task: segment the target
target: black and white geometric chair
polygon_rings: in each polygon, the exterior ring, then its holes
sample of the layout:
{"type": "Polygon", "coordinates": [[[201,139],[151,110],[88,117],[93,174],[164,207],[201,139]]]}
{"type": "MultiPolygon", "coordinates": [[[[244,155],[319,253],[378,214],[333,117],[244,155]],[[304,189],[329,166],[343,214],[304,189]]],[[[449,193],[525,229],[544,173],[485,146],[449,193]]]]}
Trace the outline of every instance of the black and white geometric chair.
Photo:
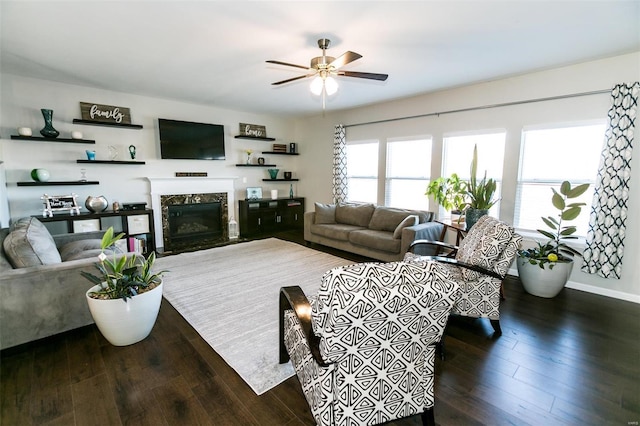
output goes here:
{"type": "Polygon", "coordinates": [[[280,297],[280,363],[291,361],[316,422],[320,425],[373,425],[399,418],[421,414],[423,424],[433,424],[435,345],[442,337],[449,313],[458,295],[458,286],[444,266],[434,262],[363,263],[332,269],[324,275],[318,295],[308,299],[299,287],[282,287],[280,297]]]}
{"type": "Polygon", "coordinates": [[[502,332],[499,321],[500,315],[499,309],[502,298],[502,283],[516,255],[523,238],[515,232],[514,228],[506,223],[486,215],[481,217],[478,221],[469,231],[458,247],[440,242],[417,240],[410,246],[409,251],[405,256],[404,261],[423,261],[427,259],[440,262],[445,265],[460,286],[460,296],[450,313],[475,318],[488,318],[494,329],[494,336],[500,336],[502,332]],[[411,253],[417,248],[423,245],[437,246],[452,250],[445,256],[422,256],[411,253]]]}

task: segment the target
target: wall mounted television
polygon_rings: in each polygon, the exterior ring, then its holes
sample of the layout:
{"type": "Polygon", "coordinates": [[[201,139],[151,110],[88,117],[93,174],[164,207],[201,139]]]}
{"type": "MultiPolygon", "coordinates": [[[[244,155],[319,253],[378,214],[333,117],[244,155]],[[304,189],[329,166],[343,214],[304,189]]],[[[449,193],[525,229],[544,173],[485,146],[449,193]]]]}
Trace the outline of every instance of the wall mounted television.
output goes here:
{"type": "Polygon", "coordinates": [[[159,118],[160,151],[162,159],[187,159],[210,160],[225,160],[225,149],[224,126],[217,124],[208,124],[166,119],[159,118]]]}

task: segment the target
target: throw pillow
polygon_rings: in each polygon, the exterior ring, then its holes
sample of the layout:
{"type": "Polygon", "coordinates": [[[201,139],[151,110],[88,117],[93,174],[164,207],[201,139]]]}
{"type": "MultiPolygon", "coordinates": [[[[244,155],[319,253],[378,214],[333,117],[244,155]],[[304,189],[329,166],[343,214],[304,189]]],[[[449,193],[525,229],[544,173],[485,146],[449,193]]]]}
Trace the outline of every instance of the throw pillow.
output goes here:
{"type": "Polygon", "coordinates": [[[369,203],[361,204],[347,204],[339,203],[336,207],[336,213],[335,218],[337,223],[341,223],[363,227],[368,227],[370,220],[375,209],[374,205],[369,203]]]}
{"type": "Polygon", "coordinates": [[[415,214],[409,210],[393,208],[382,206],[377,206],[374,211],[368,226],[369,229],[393,232],[402,221],[408,216],[415,214]]]}
{"type": "Polygon", "coordinates": [[[418,224],[418,216],[414,215],[408,215],[403,221],[398,224],[394,231],[393,235],[394,239],[400,239],[402,235],[402,230],[407,227],[412,226],[414,226],[418,224]]]}
{"type": "Polygon", "coordinates": [[[8,258],[14,268],[18,268],[61,263],[61,258],[54,241],[48,230],[40,221],[33,217],[20,219],[11,226],[11,231],[4,240],[3,247],[8,258]]]}
{"type": "Polygon", "coordinates": [[[336,222],[335,218],[336,214],[336,208],[335,204],[326,204],[315,202],[315,224],[335,224],[336,222]]]}

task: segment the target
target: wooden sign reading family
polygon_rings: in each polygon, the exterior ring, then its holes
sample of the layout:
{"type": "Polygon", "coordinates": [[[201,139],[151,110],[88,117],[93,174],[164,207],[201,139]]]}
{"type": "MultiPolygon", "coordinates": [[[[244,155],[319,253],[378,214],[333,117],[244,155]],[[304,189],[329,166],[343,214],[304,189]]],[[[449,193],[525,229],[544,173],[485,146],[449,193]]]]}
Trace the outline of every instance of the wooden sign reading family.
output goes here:
{"type": "Polygon", "coordinates": [[[83,120],[87,120],[101,122],[123,124],[131,124],[131,120],[130,109],[124,107],[96,104],[92,103],[80,102],[81,114],[83,120]]]}

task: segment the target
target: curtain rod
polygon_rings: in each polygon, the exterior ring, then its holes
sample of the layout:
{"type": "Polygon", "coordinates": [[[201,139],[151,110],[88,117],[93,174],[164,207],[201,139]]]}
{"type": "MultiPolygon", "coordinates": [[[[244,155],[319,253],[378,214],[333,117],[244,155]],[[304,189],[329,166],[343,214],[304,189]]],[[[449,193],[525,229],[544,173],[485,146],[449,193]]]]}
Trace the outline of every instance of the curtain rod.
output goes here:
{"type": "Polygon", "coordinates": [[[466,108],[439,112],[428,113],[411,116],[393,118],[381,120],[359,123],[344,125],[345,128],[352,127],[390,122],[434,116],[479,110],[526,104],[540,102],[556,100],[577,97],[601,94],[610,93],[612,89],[604,89],[606,90],[601,90],[563,95],[525,100],[502,103],[480,106],[466,108]]]}

